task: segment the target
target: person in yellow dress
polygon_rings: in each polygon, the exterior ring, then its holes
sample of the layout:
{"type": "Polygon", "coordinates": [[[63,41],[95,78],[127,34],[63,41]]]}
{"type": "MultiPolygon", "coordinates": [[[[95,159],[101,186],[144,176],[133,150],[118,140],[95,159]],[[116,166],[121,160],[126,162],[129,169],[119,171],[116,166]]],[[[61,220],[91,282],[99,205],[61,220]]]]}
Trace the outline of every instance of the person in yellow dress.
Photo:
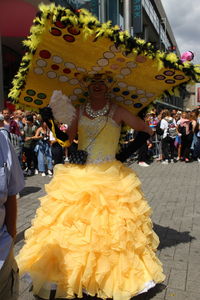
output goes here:
{"type": "Polygon", "coordinates": [[[123,165],[116,157],[122,121],[138,131],[142,131],[148,136],[153,134],[152,130],[138,117],[134,116],[124,108],[112,103],[108,96],[107,80],[95,75],[88,87],[89,95],[87,103],[78,108],[76,115],[68,131],[70,141],[72,142],[78,131],[78,149],[87,150],[88,154],[86,164],[82,165],[68,163],[55,165],[53,180],[45,187],[46,195],[40,199],[41,204],[32,223],[32,227],[26,231],[26,241],[17,258],[21,274],[29,273],[33,282],[33,292],[40,299],[49,299],[53,292],[54,299],[72,299],[76,297],[81,298],[85,295],[96,296],[102,299],[112,298],[114,300],[128,300],[135,296],[148,290],[165,279],[161,263],[155,255],[159,240],[152,227],[151,210],[140,188],[141,184],[133,170],[123,165]]]}

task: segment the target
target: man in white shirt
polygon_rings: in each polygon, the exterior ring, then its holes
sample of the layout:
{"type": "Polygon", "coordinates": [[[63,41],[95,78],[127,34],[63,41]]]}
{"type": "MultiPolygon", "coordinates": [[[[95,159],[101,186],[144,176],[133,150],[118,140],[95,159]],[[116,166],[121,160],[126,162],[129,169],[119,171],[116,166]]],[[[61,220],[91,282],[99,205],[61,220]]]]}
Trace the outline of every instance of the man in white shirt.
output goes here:
{"type": "Polygon", "coordinates": [[[16,216],[17,212],[16,203],[16,195],[23,189],[24,185],[24,178],[18,159],[12,146],[8,138],[0,132],[0,299],[5,300],[16,300],[18,297],[18,268],[13,255],[13,247],[14,241],[16,234],[16,216]]]}
{"type": "Polygon", "coordinates": [[[164,159],[162,163],[164,164],[168,164],[169,161],[174,162],[174,156],[175,148],[174,144],[175,138],[177,134],[176,123],[175,119],[174,119],[170,116],[170,112],[167,110],[162,111],[160,127],[163,131],[162,140],[162,151],[164,159]],[[170,149],[170,154],[169,152],[170,149]],[[170,159],[171,157],[171,161],[170,159]]]}

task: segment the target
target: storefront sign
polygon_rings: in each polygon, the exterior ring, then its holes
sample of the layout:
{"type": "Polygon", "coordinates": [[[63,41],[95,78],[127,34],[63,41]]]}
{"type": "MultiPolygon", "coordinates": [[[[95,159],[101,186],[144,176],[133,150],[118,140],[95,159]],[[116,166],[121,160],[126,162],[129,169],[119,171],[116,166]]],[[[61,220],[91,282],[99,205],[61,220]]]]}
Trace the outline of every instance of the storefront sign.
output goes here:
{"type": "Polygon", "coordinates": [[[142,9],[142,1],[140,0],[133,0],[133,30],[135,35],[135,33],[139,33],[143,32],[143,23],[142,16],[143,18],[142,9]]]}

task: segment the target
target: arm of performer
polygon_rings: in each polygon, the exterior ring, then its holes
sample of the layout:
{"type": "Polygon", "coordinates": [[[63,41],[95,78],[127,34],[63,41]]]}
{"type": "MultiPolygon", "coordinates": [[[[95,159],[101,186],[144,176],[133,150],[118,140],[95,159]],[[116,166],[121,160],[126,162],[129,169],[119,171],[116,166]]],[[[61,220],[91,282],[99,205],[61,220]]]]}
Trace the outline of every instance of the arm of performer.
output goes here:
{"type": "Polygon", "coordinates": [[[116,155],[116,158],[122,162],[123,162],[128,158],[142,146],[154,133],[152,130],[140,117],[132,115],[130,112],[125,109],[121,107],[117,110],[116,116],[114,116],[118,119],[116,120],[118,123],[123,122],[125,123],[138,132],[136,137],[134,141],[130,142],[127,148],[116,155]]]}
{"type": "Polygon", "coordinates": [[[77,126],[77,117],[78,115],[76,110],[72,104],[70,99],[65,95],[63,94],[61,90],[54,90],[50,99],[49,106],[42,109],[40,111],[43,120],[44,120],[56,139],[59,144],[63,147],[68,147],[73,140],[76,134],[77,126]],[[67,131],[68,132],[63,132],[57,125],[55,121],[56,120],[60,123],[67,124],[69,127],[67,131]]]}
{"type": "Polygon", "coordinates": [[[40,108],[40,113],[43,121],[46,122],[46,123],[48,127],[53,133],[54,130],[57,139],[62,141],[65,142],[69,140],[69,135],[67,133],[60,130],[55,121],[54,118],[52,111],[53,110],[49,107],[45,107],[41,109],[40,108]]]}
{"type": "Polygon", "coordinates": [[[59,144],[64,147],[68,147],[70,144],[74,139],[77,133],[78,121],[77,117],[78,115],[78,111],[77,109],[76,115],[72,121],[71,125],[70,126],[67,131],[68,132],[63,132],[58,126],[55,121],[52,110],[50,107],[46,107],[39,110],[43,121],[47,123],[48,128],[52,131],[54,136],[59,144]]]}

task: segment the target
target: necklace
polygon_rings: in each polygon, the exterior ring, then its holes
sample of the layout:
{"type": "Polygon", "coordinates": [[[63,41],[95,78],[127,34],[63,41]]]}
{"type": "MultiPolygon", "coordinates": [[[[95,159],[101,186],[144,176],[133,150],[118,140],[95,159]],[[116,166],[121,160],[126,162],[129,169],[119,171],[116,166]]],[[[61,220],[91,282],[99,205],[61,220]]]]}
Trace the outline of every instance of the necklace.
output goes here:
{"type": "Polygon", "coordinates": [[[91,106],[91,103],[89,102],[86,103],[86,109],[85,107],[86,112],[90,117],[95,118],[101,116],[103,116],[107,114],[109,110],[109,103],[108,103],[100,110],[93,110],[91,106]]]}

